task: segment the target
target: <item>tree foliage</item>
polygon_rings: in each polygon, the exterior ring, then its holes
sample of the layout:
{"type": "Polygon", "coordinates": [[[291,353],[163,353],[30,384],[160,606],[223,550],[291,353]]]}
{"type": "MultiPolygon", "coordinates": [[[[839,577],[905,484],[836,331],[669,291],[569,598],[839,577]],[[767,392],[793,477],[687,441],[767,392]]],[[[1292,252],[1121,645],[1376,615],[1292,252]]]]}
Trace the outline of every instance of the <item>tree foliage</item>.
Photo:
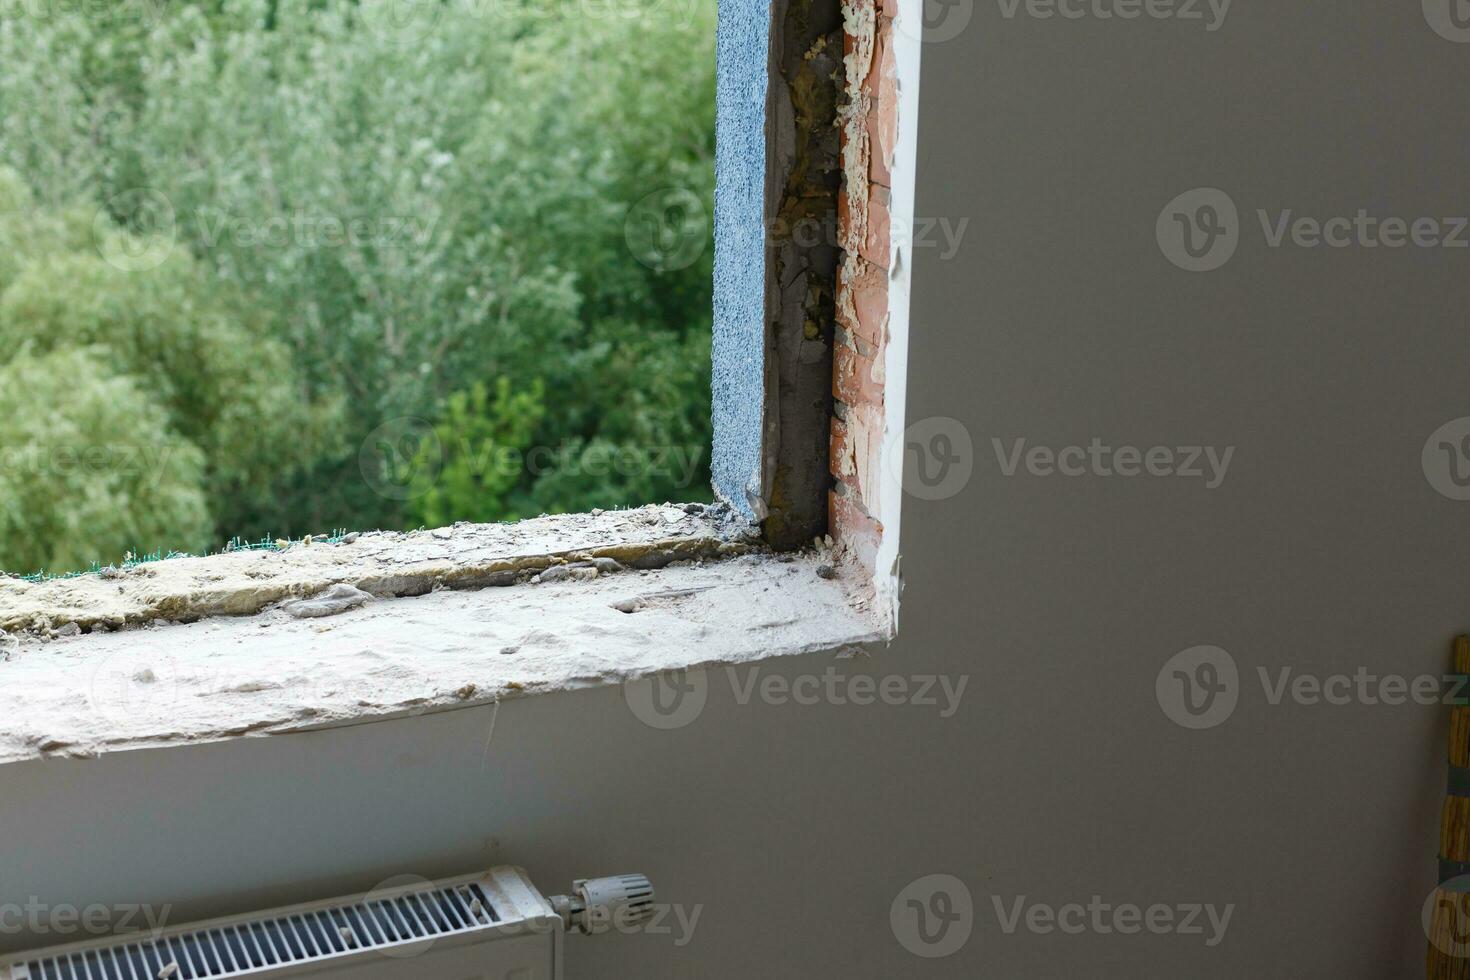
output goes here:
{"type": "Polygon", "coordinates": [[[474,382],[468,390],[450,394],[442,420],[434,426],[432,438],[421,441],[411,469],[410,512],[417,522],[427,526],[442,526],[457,520],[495,520],[515,515],[508,496],[518,480],[534,430],[544,416],[543,389],[539,383],[526,392],[512,392],[508,378],[499,378],[493,400],[484,382],[474,382]]]}
{"type": "Polygon", "coordinates": [[[330,527],[406,526],[708,496],[710,269],[709,227],[713,180],[713,3],[708,0],[492,0],[413,5],[420,17],[377,16],[382,0],[214,0],[163,5],[140,0],[105,11],[81,4],[76,13],[0,7],[0,160],[20,176],[1,181],[0,361],[22,343],[34,350],[105,349],[104,362],[159,405],[171,431],[199,448],[216,543],[234,534],[298,534],[330,527]],[[400,418],[424,418],[441,434],[440,485],[387,495],[364,471],[362,448],[372,433],[400,418]],[[632,244],[667,192],[689,199],[676,255],[650,257],[632,244]],[[473,453],[485,439],[543,461],[488,481],[472,472],[473,453]],[[168,255],[144,270],[122,261],[162,240],[168,255]]]}
{"type": "Polygon", "coordinates": [[[0,167],[0,239],[6,256],[0,268],[0,453],[0,506],[8,513],[0,540],[0,567],[66,570],[120,558],[129,550],[197,550],[212,544],[216,522],[236,519],[232,507],[244,494],[266,493],[330,443],[336,404],[307,404],[304,386],[283,345],[269,337],[238,290],[208,274],[184,251],[171,249],[145,274],[116,267],[103,256],[144,254],[148,245],[77,205],[57,212],[38,208],[18,174],[0,167]]]}
{"type": "Polygon", "coordinates": [[[130,377],[109,371],[105,351],[60,347],[42,356],[25,349],[0,366],[0,565],[31,570],[66,571],[86,567],[100,555],[119,560],[131,549],[201,549],[209,544],[213,527],[205,491],[205,458],[197,448],[170,428],[166,410],[130,377]]]}

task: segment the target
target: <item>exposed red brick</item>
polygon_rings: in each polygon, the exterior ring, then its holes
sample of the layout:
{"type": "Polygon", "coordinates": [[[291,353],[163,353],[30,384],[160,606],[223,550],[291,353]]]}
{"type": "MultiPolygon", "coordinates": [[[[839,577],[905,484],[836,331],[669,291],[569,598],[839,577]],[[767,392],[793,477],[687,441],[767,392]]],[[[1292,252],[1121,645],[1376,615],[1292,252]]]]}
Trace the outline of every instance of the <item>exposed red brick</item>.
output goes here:
{"type": "Polygon", "coordinates": [[[860,353],[848,344],[839,343],[834,345],[834,374],[833,395],[839,400],[851,406],[870,405],[879,405],[883,403],[884,392],[881,376],[881,368],[877,366],[874,356],[860,353]]]}
{"type": "Polygon", "coordinates": [[[870,185],[870,196],[867,202],[866,215],[867,219],[863,237],[857,238],[857,229],[853,228],[854,212],[849,195],[844,193],[838,195],[838,245],[846,251],[860,254],[880,270],[888,268],[890,229],[890,204],[891,193],[888,189],[877,185],[870,185]]]}
{"type": "MultiPolygon", "coordinates": [[[[884,415],[884,348],[888,310],[889,241],[891,234],[891,169],[897,134],[897,94],[891,18],[897,14],[897,0],[859,0],[879,10],[870,62],[852,104],[863,115],[855,120],[866,137],[868,156],[866,169],[856,160],[856,175],[849,169],[838,205],[839,243],[848,254],[838,278],[837,319],[847,336],[834,345],[833,396],[844,406],[844,417],[832,419],[829,443],[831,470],[837,485],[829,496],[829,519],[834,537],[846,544],[865,565],[874,567],[883,529],[873,515],[879,513],[881,450],[884,415]]],[[[843,48],[851,57],[856,47],[848,36],[843,48]]]]}
{"type": "Polygon", "coordinates": [[[879,497],[882,490],[881,474],[882,468],[883,407],[880,403],[846,406],[847,419],[833,419],[829,448],[832,475],[849,489],[851,495],[869,513],[879,513],[879,497]]]}
{"type": "Polygon", "coordinates": [[[860,243],[853,242],[852,215],[852,209],[849,204],[850,198],[845,191],[838,194],[837,214],[838,218],[838,246],[847,251],[852,251],[854,247],[860,247],[860,243]]]}
{"type": "Polygon", "coordinates": [[[841,418],[833,417],[831,421],[831,431],[829,445],[830,472],[836,479],[852,484],[858,482],[859,478],[857,467],[857,451],[852,445],[850,429],[841,418]]]}
{"type": "Polygon", "coordinates": [[[883,23],[880,19],[876,26],[873,45],[873,57],[862,83],[863,92],[871,99],[875,100],[879,97],[881,84],[880,77],[884,50],[888,47],[890,42],[883,29],[883,23]]]}
{"type": "Polygon", "coordinates": [[[837,317],[839,324],[851,334],[871,347],[876,347],[881,343],[888,310],[887,274],[884,269],[867,262],[858,262],[844,268],[839,274],[837,317]]]}
{"type": "Polygon", "coordinates": [[[865,120],[865,129],[867,133],[869,145],[868,170],[869,180],[876,184],[887,187],[891,185],[891,172],[883,154],[879,129],[881,122],[881,107],[875,103],[872,113],[865,120]]]}
{"type": "Polygon", "coordinates": [[[866,126],[870,144],[869,179],[886,187],[891,187],[891,168],[897,140],[897,101],[896,66],[891,41],[891,26],[886,33],[880,33],[876,40],[873,67],[864,86],[873,102],[866,126]]]}
{"type": "Polygon", "coordinates": [[[866,235],[860,246],[860,254],[865,258],[880,272],[889,267],[890,211],[891,191],[885,187],[874,185],[870,190],[868,203],[866,235]]]}

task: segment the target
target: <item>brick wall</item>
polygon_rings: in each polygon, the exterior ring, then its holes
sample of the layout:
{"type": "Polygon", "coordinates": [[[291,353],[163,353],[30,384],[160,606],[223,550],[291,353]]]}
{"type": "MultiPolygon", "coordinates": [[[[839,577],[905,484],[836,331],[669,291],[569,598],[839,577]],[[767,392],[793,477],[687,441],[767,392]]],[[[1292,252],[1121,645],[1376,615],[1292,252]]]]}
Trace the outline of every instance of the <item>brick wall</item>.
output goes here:
{"type": "Polygon", "coordinates": [[[831,423],[830,463],[835,485],[829,495],[829,522],[833,536],[872,569],[883,530],[878,518],[880,492],[898,492],[880,478],[880,456],[884,423],[884,358],[888,335],[889,208],[892,160],[897,134],[897,97],[892,39],[897,0],[843,0],[845,100],[839,112],[843,181],[838,203],[839,242],[843,251],[837,286],[833,374],[834,416],[831,423]]]}

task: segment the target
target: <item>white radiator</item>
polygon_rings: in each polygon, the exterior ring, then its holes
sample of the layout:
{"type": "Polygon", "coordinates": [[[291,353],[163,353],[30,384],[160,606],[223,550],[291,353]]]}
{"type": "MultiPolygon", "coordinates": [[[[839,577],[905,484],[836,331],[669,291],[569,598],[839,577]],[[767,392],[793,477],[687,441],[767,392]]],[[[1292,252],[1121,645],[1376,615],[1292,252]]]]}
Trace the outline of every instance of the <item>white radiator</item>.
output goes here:
{"type": "Polygon", "coordinates": [[[574,882],[573,896],[543,897],[520,868],[498,867],[484,873],[378,891],[366,895],[295,905],[164,929],[157,933],[86,941],[0,959],[0,980],[216,980],[222,978],[314,977],[341,980],[561,980],[562,942],[567,929],[593,933],[614,924],[635,926],[653,915],[653,888],[641,874],[574,882]]]}

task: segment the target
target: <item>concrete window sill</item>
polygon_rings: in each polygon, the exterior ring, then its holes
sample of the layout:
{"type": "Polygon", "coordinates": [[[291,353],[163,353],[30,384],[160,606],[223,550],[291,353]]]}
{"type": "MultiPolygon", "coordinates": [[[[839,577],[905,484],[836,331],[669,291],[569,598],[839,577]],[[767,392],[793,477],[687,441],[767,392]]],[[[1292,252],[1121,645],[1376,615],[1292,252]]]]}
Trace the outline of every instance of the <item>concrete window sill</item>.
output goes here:
{"type": "Polygon", "coordinates": [[[365,534],[348,543],[172,560],[101,578],[95,576],[45,583],[0,579],[0,717],[0,763],[309,730],[487,704],[503,699],[620,682],[662,671],[810,652],[884,639],[888,631],[871,610],[870,582],[829,552],[777,556],[764,552],[741,524],[722,509],[650,505],[636,510],[545,518],[505,525],[465,525],[433,531],[365,534]],[[349,587],[374,595],[354,608],[319,617],[293,616],[290,604],[349,587]]]}

